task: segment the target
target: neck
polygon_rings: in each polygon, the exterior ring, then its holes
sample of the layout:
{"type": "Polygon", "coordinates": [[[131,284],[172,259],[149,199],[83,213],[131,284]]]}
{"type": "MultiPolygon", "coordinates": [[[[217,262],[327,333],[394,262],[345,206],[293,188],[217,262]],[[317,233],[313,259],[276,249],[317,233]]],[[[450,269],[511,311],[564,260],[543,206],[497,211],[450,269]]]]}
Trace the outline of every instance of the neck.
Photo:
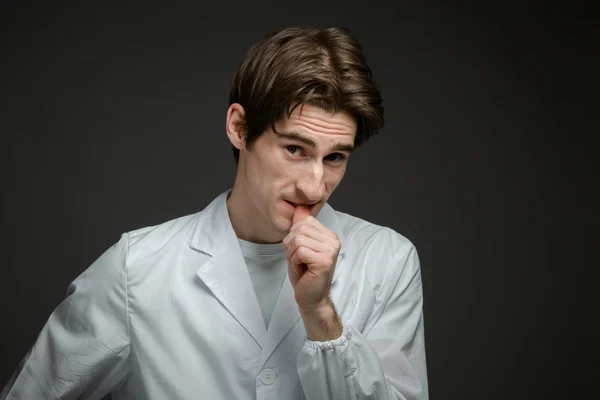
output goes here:
{"type": "Polygon", "coordinates": [[[246,195],[244,189],[237,179],[228,197],[226,203],[229,216],[232,226],[238,238],[250,242],[260,244],[267,244],[278,243],[282,241],[281,235],[272,228],[268,226],[262,214],[256,207],[254,203],[250,201],[250,197],[246,195]]]}

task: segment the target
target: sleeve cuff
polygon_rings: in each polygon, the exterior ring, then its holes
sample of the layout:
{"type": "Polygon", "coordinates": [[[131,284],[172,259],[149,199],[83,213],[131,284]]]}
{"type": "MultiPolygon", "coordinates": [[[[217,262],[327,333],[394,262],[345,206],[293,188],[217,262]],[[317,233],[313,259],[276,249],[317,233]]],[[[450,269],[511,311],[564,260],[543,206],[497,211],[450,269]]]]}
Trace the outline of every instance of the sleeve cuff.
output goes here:
{"type": "Polygon", "coordinates": [[[307,339],[304,346],[308,349],[315,350],[332,350],[336,348],[341,347],[347,344],[350,339],[351,335],[351,331],[348,326],[344,324],[342,333],[339,338],[327,341],[314,341],[307,339]]]}

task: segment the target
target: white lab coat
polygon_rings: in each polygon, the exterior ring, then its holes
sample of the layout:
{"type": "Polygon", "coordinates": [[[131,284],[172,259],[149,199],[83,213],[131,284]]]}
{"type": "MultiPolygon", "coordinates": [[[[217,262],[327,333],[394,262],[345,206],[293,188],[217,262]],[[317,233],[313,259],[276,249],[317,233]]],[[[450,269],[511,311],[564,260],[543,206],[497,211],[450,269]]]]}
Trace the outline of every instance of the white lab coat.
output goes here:
{"type": "Polygon", "coordinates": [[[336,211],[326,204],[317,218],[337,234],[342,244],[331,288],[331,297],[344,325],[342,337],[328,342],[309,341],[293,295],[293,288],[286,276],[267,331],[226,207],[226,190],[201,212],[164,223],[126,233],[70,285],[66,298],[51,315],[27,357],[23,368],[5,388],[6,399],[99,399],[111,392],[113,399],[184,400],[307,399],[311,400],[394,399],[428,399],[422,310],[423,302],[419,260],[414,245],[394,231],[336,211]]]}

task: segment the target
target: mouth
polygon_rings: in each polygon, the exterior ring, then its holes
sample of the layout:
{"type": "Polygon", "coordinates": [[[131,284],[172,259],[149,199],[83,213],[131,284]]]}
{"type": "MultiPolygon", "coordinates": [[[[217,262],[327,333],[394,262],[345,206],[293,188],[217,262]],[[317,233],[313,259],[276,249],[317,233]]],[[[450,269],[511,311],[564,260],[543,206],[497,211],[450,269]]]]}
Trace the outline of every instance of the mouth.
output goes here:
{"type": "Polygon", "coordinates": [[[298,205],[303,205],[309,208],[309,210],[313,210],[312,209],[314,205],[315,204],[304,204],[296,203],[286,200],[284,200],[286,203],[295,209],[298,205]]]}
{"type": "Polygon", "coordinates": [[[297,206],[297,203],[289,202],[291,201],[284,200],[286,203],[294,208],[298,207],[297,206]]]}

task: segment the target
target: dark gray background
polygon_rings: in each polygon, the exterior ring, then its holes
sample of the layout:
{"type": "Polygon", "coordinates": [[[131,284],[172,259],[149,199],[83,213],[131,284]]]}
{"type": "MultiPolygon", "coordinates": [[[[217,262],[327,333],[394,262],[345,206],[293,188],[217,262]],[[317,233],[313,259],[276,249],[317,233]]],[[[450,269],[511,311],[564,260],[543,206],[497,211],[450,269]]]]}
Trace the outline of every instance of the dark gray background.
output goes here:
{"type": "Polygon", "coordinates": [[[598,110],[590,105],[596,95],[592,15],[571,2],[556,10],[527,3],[471,8],[437,4],[383,6],[372,4],[281,2],[268,5],[221,2],[208,8],[178,6],[108,7],[37,6],[30,9],[2,8],[3,41],[2,176],[2,237],[0,387],[4,384],[73,280],[124,232],[198,211],[233,182],[235,167],[224,129],[230,79],[250,44],[266,31],[295,23],[350,27],[359,37],[384,94],[387,118],[385,130],[353,155],[346,177],[331,199],[332,206],[379,224],[389,225],[416,243],[422,263],[430,389],[432,399],[486,399],[577,398],[594,383],[599,371],[595,354],[599,330],[588,325],[599,315],[590,308],[596,300],[596,278],[583,276],[597,269],[598,217],[592,136],[597,133],[598,110]]]}

